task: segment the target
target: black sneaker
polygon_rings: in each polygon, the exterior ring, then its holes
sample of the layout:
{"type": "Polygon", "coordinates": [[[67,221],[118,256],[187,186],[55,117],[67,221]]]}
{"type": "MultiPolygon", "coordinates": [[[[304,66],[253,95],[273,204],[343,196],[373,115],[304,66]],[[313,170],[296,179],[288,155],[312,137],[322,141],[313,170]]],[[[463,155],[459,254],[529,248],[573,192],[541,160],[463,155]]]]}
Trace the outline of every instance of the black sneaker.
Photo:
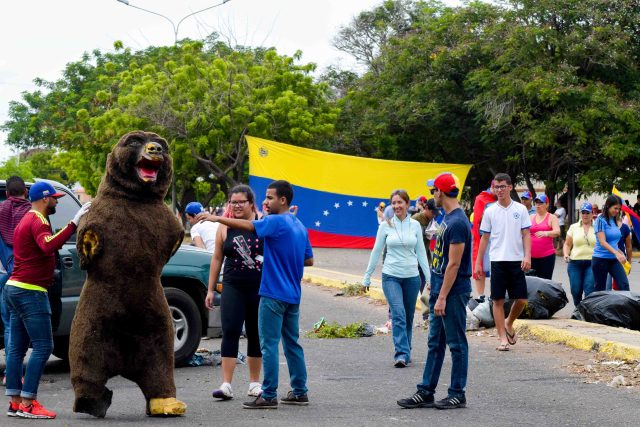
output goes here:
{"type": "Polygon", "coordinates": [[[454,397],[450,396],[446,398],[435,402],[435,407],[438,409],[453,409],[462,408],[466,407],[466,399],[464,396],[458,397],[454,397]]]}
{"type": "Polygon", "coordinates": [[[396,359],[394,363],[394,366],[397,368],[404,368],[407,366],[407,362],[403,359],[396,359]]]}
{"type": "Polygon", "coordinates": [[[255,400],[243,403],[243,408],[248,409],[278,409],[278,403],[277,398],[267,400],[259,396],[255,400]]]}
{"type": "Polygon", "coordinates": [[[415,408],[430,408],[434,407],[434,395],[430,393],[426,393],[421,391],[417,391],[412,397],[398,400],[397,403],[401,407],[410,409],[415,408]]]}
{"type": "Polygon", "coordinates": [[[304,395],[298,396],[294,395],[292,391],[289,391],[286,397],[282,397],[279,402],[283,404],[294,405],[305,406],[309,404],[309,400],[307,394],[302,394],[304,395]]]}

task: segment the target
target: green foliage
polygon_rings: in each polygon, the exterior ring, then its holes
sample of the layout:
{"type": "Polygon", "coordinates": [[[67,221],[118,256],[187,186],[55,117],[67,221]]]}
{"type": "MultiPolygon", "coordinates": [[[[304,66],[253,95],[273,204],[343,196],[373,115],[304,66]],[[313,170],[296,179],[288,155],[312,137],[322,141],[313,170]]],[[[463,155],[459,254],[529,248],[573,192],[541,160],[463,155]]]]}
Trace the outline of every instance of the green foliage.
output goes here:
{"type": "Polygon", "coordinates": [[[349,87],[348,94],[338,101],[341,110],[335,147],[337,151],[391,159],[467,163],[476,164],[469,179],[475,193],[486,186],[494,172],[506,171],[519,181],[543,180],[551,193],[561,190],[573,169],[584,192],[609,191],[613,182],[628,190],[640,188],[640,16],[640,8],[629,0],[614,2],[594,0],[511,0],[504,4],[469,2],[459,8],[446,7],[436,1],[398,3],[411,10],[409,28],[385,39],[364,77],[349,87]]]}
{"type": "Polygon", "coordinates": [[[364,295],[366,294],[366,290],[365,286],[359,283],[354,283],[356,284],[350,284],[346,286],[343,288],[343,292],[345,296],[357,296],[364,295]]]}
{"type": "Polygon", "coordinates": [[[18,157],[15,156],[10,158],[6,161],[0,165],[0,179],[5,180],[11,176],[19,176],[26,181],[31,180],[35,177],[31,169],[31,163],[20,162],[18,157]]]}
{"type": "Polygon", "coordinates": [[[358,338],[363,336],[365,331],[365,324],[362,322],[357,322],[343,326],[335,322],[324,324],[324,325],[316,331],[309,331],[306,336],[310,338],[358,338]]]}
{"type": "Polygon", "coordinates": [[[33,180],[33,178],[40,178],[54,180],[62,183],[66,185],[70,184],[68,176],[64,170],[56,163],[57,157],[52,150],[34,149],[25,152],[18,156],[15,156],[0,164],[0,179],[6,179],[13,175],[19,176],[26,181],[33,180]]]}
{"type": "Polygon", "coordinates": [[[70,179],[79,180],[89,194],[95,194],[104,170],[106,156],[121,135],[133,129],[154,130],[169,141],[173,158],[179,198],[183,204],[197,196],[205,204],[237,183],[246,180],[247,147],[244,138],[245,134],[311,147],[325,147],[333,133],[339,110],[330,104],[328,85],[314,83],[311,74],[316,67],[312,64],[296,64],[297,58],[278,55],[274,49],[229,48],[212,37],[206,43],[185,41],[174,47],[152,47],[137,53],[123,47],[120,41],[115,43],[116,52],[105,54],[99,51],[84,55],[80,61],[68,64],[61,79],[55,82],[37,81],[44,90],[23,94],[22,102],[11,102],[8,120],[2,128],[8,132],[8,143],[16,148],[51,147],[62,151],[55,162],[65,167],[70,179]]]}

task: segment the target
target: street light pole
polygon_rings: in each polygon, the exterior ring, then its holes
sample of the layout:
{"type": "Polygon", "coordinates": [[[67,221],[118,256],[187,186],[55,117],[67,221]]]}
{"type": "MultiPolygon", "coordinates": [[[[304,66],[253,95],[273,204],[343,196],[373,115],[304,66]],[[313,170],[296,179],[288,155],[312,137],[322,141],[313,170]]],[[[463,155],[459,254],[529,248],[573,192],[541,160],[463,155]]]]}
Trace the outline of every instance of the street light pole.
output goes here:
{"type": "MultiPolygon", "coordinates": [[[[163,18],[169,22],[172,26],[174,34],[174,46],[176,46],[178,41],[178,34],[180,25],[184,20],[197,14],[223,5],[231,0],[222,0],[222,2],[199,10],[191,13],[181,18],[176,25],[173,20],[166,16],[156,12],[137,6],[130,4],[128,0],[116,0],[125,5],[163,18]]],[[[171,194],[172,200],[172,210],[174,214],[177,212],[177,201],[175,171],[174,172],[172,182],[171,194]]]]}

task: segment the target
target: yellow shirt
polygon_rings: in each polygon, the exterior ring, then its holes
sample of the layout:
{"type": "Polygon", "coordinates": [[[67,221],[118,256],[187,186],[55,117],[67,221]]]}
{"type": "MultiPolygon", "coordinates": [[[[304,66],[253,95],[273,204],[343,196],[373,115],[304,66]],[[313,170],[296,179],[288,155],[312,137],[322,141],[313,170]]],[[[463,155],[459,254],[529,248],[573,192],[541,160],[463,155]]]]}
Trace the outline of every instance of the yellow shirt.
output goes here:
{"type": "Polygon", "coordinates": [[[584,228],[581,221],[577,223],[572,224],[567,232],[567,236],[572,237],[573,245],[570,255],[570,260],[591,260],[596,241],[593,225],[590,226],[586,235],[585,236],[584,228]]]}

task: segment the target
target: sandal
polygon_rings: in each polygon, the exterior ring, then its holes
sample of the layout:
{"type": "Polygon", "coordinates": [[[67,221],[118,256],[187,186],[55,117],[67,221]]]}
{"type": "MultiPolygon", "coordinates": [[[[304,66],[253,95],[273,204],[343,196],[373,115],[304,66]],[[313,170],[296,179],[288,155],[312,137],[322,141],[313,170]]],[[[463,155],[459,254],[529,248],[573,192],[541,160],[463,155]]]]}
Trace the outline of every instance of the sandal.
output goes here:
{"type": "Polygon", "coordinates": [[[515,345],[517,341],[517,337],[515,329],[513,333],[510,333],[505,329],[507,340],[510,345],[515,345]]]}
{"type": "Polygon", "coordinates": [[[508,351],[510,350],[509,345],[510,344],[501,344],[495,349],[498,351],[508,351]]]}

